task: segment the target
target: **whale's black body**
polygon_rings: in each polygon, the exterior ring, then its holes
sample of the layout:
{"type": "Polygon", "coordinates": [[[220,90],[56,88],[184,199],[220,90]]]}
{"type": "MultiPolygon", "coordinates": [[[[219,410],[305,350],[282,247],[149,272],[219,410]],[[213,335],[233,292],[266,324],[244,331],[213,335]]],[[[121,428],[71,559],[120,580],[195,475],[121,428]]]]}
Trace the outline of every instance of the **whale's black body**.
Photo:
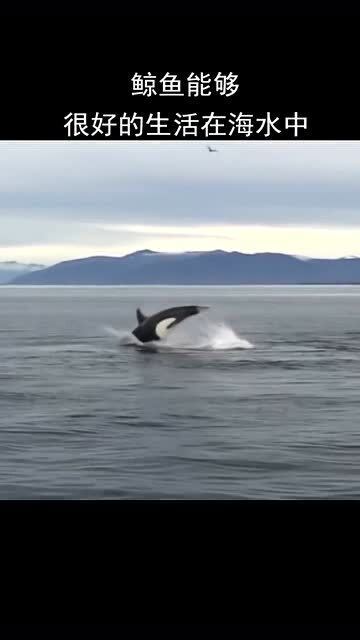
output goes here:
{"type": "Polygon", "coordinates": [[[198,314],[201,310],[209,308],[208,307],[192,306],[173,307],[159,312],[147,318],[138,308],[136,312],[138,322],[138,326],[131,332],[137,339],[143,343],[160,340],[166,336],[168,330],[189,317],[198,314]]]}

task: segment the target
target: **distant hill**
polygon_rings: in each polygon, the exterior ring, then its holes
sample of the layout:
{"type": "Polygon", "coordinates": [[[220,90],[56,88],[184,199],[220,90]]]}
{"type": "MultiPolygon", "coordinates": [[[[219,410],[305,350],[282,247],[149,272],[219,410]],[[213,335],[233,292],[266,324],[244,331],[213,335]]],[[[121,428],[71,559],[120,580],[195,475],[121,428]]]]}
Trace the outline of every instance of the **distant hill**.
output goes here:
{"type": "Polygon", "coordinates": [[[81,285],[152,284],[184,285],[197,284],[211,285],[254,284],[360,284],[360,258],[355,257],[335,259],[307,259],[279,253],[266,253],[248,254],[236,252],[217,251],[201,252],[188,252],[176,254],[160,253],[147,250],[143,250],[121,257],[97,256],[61,262],[50,267],[19,275],[12,280],[12,284],[47,285],[81,285]]]}
{"type": "Polygon", "coordinates": [[[15,261],[7,261],[5,262],[0,262],[0,284],[4,284],[8,283],[16,277],[22,275],[30,273],[40,269],[44,269],[44,265],[32,264],[27,264],[19,263],[15,261]]]}

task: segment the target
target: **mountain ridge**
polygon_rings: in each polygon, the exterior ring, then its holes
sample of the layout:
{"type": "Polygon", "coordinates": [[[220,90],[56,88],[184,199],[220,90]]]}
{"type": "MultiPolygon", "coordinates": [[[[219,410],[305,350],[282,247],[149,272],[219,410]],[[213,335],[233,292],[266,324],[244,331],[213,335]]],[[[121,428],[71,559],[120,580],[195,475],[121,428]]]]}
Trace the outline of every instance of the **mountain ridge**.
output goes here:
{"type": "Polygon", "coordinates": [[[274,252],[262,252],[251,254],[234,251],[215,250],[209,251],[194,251],[178,253],[156,252],[145,249],[121,256],[95,256],[63,261],[42,269],[19,275],[8,284],[81,285],[102,285],[131,284],[146,285],[157,284],[172,285],[272,284],[360,284],[360,258],[307,258],[274,252]]]}
{"type": "Polygon", "coordinates": [[[17,276],[38,270],[44,269],[44,265],[33,263],[22,263],[12,260],[5,261],[0,261],[0,284],[7,284],[17,276]]]}

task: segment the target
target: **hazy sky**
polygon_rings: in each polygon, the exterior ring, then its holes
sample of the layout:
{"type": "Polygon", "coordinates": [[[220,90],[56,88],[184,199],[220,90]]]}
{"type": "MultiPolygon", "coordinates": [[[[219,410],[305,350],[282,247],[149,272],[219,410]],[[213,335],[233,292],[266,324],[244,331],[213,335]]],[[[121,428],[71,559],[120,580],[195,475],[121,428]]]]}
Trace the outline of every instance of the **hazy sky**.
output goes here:
{"type": "Polygon", "coordinates": [[[334,257],[360,254],[360,142],[226,142],[212,143],[220,152],[210,154],[203,142],[86,142],[35,143],[0,142],[0,261],[13,260],[50,264],[61,260],[96,255],[120,255],[143,248],[168,251],[226,249],[247,252],[274,251],[307,256],[334,257]]]}

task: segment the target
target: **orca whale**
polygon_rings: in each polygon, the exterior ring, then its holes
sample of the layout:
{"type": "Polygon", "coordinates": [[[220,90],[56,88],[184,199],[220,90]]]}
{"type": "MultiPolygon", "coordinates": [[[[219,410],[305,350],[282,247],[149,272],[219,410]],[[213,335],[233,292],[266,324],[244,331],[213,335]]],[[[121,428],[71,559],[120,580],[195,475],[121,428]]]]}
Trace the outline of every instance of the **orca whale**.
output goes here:
{"type": "Polygon", "coordinates": [[[191,305],[193,306],[185,306],[168,308],[153,315],[148,317],[143,314],[139,308],[136,311],[138,325],[131,333],[140,341],[144,343],[154,341],[160,340],[166,337],[167,331],[189,317],[197,314],[208,307],[191,305]]]}

